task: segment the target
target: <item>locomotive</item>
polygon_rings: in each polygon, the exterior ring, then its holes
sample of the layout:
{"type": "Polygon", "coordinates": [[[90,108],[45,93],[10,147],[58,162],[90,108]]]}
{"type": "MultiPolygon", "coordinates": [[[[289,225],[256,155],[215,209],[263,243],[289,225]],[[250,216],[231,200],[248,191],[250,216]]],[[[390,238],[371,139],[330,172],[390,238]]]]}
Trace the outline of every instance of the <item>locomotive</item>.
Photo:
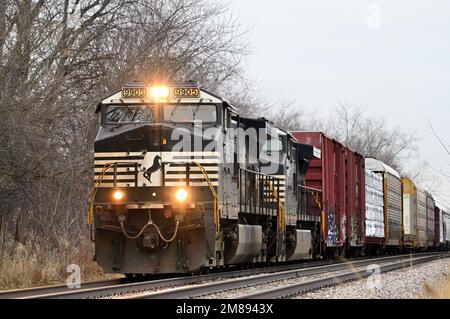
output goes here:
{"type": "MultiPolygon", "coordinates": [[[[283,263],[344,255],[361,255],[367,252],[379,253],[389,246],[403,247],[402,238],[393,242],[379,230],[371,232],[375,228],[391,227],[392,223],[369,219],[365,211],[385,209],[380,218],[390,219],[391,204],[384,199],[385,207],[377,207],[366,201],[365,158],[322,133],[286,132],[265,118],[243,118],[231,102],[198,86],[195,82],[189,82],[149,83],[133,82],[100,102],[97,109],[99,127],[94,146],[94,187],[89,197],[87,222],[90,226],[95,246],[95,259],[105,272],[132,275],[142,274],[197,273],[204,269],[255,264],[283,263]]],[[[450,228],[450,216],[430,203],[428,209],[440,216],[440,227],[443,238],[450,228]]],[[[429,234],[432,241],[435,232],[429,234]]],[[[404,200],[399,199],[400,208],[404,200]]]]}
{"type": "Polygon", "coordinates": [[[97,109],[100,126],[95,142],[94,150],[95,186],[89,201],[88,223],[92,224],[95,241],[95,259],[105,272],[118,272],[126,274],[193,273],[205,268],[254,263],[286,262],[313,258],[320,250],[320,191],[305,186],[305,175],[310,159],[317,156],[318,150],[314,146],[300,144],[292,135],[263,118],[256,119],[240,117],[238,112],[229,101],[197,86],[193,81],[159,84],[132,83],[116,93],[102,100],[97,109]]]}

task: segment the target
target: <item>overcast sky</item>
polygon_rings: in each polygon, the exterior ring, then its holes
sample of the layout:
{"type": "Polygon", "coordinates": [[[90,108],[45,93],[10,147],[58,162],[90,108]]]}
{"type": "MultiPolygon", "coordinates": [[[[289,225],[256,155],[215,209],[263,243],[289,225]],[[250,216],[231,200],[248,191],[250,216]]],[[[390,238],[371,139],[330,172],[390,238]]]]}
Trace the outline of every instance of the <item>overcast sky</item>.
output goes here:
{"type": "MultiPolygon", "coordinates": [[[[245,27],[250,27],[250,37],[255,53],[248,58],[248,75],[259,83],[259,92],[268,101],[294,101],[306,109],[326,112],[339,101],[364,107],[368,113],[384,116],[392,126],[399,125],[404,129],[415,131],[420,138],[420,156],[435,169],[450,172],[450,157],[436,139],[428,125],[428,118],[442,139],[450,145],[450,0],[372,0],[232,0],[231,5],[234,14],[245,27]]],[[[442,177],[438,172],[433,179],[440,179],[439,195],[450,206],[450,182],[442,177]]]]}

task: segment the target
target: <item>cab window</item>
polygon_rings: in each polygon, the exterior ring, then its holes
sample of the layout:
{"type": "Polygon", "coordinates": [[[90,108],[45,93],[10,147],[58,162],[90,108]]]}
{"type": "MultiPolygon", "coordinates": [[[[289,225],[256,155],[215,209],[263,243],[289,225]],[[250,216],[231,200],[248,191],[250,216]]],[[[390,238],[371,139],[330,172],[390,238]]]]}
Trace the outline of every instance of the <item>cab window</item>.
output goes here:
{"type": "Polygon", "coordinates": [[[167,105],[163,106],[163,120],[168,122],[181,123],[192,123],[196,121],[200,121],[203,123],[215,123],[217,120],[217,111],[215,105],[204,105],[198,104],[188,105],[178,104],[176,105],[167,105]]]}
{"type": "Polygon", "coordinates": [[[104,124],[121,124],[144,123],[153,123],[157,121],[157,112],[155,107],[150,105],[110,105],[105,107],[104,112],[104,124]]]}

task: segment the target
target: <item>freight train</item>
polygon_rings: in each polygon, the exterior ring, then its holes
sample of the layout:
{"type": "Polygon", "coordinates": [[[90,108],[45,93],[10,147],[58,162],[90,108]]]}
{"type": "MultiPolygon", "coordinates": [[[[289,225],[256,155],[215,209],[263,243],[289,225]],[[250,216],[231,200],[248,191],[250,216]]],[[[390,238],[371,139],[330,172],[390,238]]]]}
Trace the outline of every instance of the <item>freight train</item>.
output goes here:
{"type": "Polygon", "coordinates": [[[89,197],[87,220],[95,246],[95,259],[105,272],[129,274],[198,273],[204,269],[290,262],[340,256],[357,256],[367,254],[378,254],[388,251],[443,249],[450,247],[450,214],[436,206],[432,196],[421,190],[409,179],[403,178],[391,167],[375,159],[367,159],[321,132],[288,132],[264,118],[242,117],[231,102],[190,82],[146,83],[134,82],[102,100],[96,109],[99,127],[94,147],[94,187],[89,197]]]}

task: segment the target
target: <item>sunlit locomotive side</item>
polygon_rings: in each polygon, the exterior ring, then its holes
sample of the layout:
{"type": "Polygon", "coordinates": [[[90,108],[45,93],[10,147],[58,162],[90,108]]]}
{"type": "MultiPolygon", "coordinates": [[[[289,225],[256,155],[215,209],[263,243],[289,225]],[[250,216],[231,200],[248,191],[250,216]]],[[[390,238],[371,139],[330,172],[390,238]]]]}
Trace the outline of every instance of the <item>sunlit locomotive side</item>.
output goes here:
{"type": "Polygon", "coordinates": [[[192,81],[166,84],[151,84],[135,83],[104,99],[97,109],[100,125],[94,146],[95,186],[89,200],[88,223],[92,225],[95,242],[95,259],[104,271],[131,274],[178,273],[193,272],[206,268],[262,262],[278,262],[313,258],[314,246],[318,245],[320,226],[319,192],[304,187],[304,177],[308,164],[308,159],[314,157],[313,147],[300,144],[288,133],[275,127],[265,119],[243,119],[228,101],[196,86],[192,81]],[[257,134],[246,134],[255,130],[257,134]]]}

